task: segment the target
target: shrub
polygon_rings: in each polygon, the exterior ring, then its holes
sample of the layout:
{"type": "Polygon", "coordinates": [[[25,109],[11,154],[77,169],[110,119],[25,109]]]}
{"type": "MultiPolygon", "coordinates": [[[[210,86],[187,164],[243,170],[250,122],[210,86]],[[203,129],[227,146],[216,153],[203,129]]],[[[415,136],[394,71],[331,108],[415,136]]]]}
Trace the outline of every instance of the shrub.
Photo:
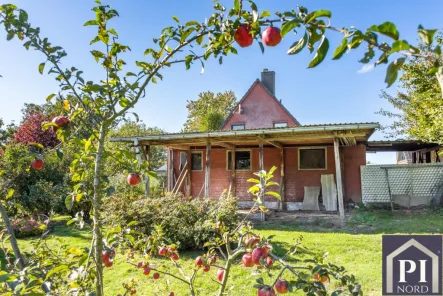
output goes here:
{"type": "Polygon", "coordinates": [[[14,230],[14,233],[17,238],[23,238],[42,235],[43,233],[46,229],[46,224],[43,222],[37,219],[31,217],[31,218],[27,217],[29,218],[19,219],[12,220],[11,223],[14,230]]]}
{"type": "Polygon", "coordinates": [[[131,228],[138,232],[148,235],[152,234],[156,227],[160,227],[164,238],[172,244],[177,244],[180,249],[203,248],[205,242],[207,242],[215,238],[217,234],[216,227],[223,225],[228,229],[234,229],[238,223],[237,206],[237,199],[229,197],[222,197],[218,200],[206,199],[196,199],[189,201],[179,197],[165,197],[146,199],[138,198],[132,200],[120,195],[116,195],[108,199],[105,203],[106,220],[105,223],[111,226],[121,225],[122,228],[126,227],[131,223],[131,228]],[[135,225],[132,225],[133,221],[137,221],[135,225]]]}

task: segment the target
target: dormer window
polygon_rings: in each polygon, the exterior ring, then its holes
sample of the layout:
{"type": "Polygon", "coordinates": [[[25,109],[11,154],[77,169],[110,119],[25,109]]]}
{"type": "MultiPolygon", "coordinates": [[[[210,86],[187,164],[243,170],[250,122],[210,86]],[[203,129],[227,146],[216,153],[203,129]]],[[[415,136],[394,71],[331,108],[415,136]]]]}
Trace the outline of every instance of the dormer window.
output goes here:
{"type": "Polygon", "coordinates": [[[231,130],[244,130],[245,128],[245,124],[232,124],[231,126],[231,130]]]}
{"type": "Polygon", "coordinates": [[[288,122],[274,122],[273,124],[274,128],[288,127],[288,122]]]}

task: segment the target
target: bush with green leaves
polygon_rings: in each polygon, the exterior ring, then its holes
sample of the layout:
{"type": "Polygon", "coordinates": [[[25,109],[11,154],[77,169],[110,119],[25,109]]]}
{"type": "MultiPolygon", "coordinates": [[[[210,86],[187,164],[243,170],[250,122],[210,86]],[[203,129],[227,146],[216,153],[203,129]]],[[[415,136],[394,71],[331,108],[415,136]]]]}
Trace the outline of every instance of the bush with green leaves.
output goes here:
{"type": "Polygon", "coordinates": [[[216,225],[222,224],[228,229],[232,229],[238,224],[237,203],[237,199],[230,197],[222,197],[216,200],[208,199],[200,199],[188,200],[178,196],[172,196],[146,199],[142,198],[135,198],[131,199],[126,196],[116,195],[105,201],[105,210],[107,214],[105,220],[105,224],[112,228],[119,225],[123,228],[130,227],[136,231],[144,234],[148,236],[157,231],[161,231],[163,237],[172,244],[178,245],[180,249],[202,248],[206,242],[214,238],[216,233],[214,229],[216,225]]]}

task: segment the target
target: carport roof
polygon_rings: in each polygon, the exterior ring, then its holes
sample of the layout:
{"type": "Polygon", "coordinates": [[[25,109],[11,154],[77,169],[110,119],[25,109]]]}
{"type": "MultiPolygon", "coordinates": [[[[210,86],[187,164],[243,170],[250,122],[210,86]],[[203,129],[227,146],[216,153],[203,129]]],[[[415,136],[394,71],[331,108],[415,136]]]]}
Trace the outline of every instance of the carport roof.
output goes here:
{"type": "Polygon", "coordinates": [[[111,138],[111,142],[133,142],[136,140],[142,144],[147,145],[156,145],[167,146],[173,148],[174,145],[205,146],[208,141],[213,145],[226,144],[238,146],[252,144],[257,144],[260,138],[273,145],[277,143],[282,145],[287,144],[294,144],[296,145],[332,143],[334,138],[340,138],[341,141],[350,145],[360,142],[366,142],[375,130],[380,127],[378,123],[341,123],[337,124],[304,125],[293,127],[251,129],[239,130],[227,130],[210,132],[194,133],[175,133],[156,135],[150,135],[133,137],[115,138],[111,138]]]}
{"type": "Polygon", "coordinates": [[[425,149],[430,149],[435,148],[441,146],[436,143],[428,143],[417,140],[403,140],[392,140],[372,141],[368,141],[366,150],[370,152],[375,152],[410,151],[415,151],[425,149]]]}

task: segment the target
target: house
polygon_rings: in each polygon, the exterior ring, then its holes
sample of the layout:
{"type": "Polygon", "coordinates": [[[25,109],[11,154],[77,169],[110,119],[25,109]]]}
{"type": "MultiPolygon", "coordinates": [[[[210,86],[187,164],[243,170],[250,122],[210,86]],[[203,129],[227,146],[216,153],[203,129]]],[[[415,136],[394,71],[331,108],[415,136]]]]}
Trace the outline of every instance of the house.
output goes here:
{"type": "Polygon", "coordinates": [[[181,133],[146,136],[131,138],[117,138],[111,140],[133,142],[138,150],[144,147],[149,160],[149,146],[160,145],[168,148],[167,181],[168,191],[181,191],[185,196],[218,198],[225,190],[240,199],[240,204],[246,206],[252,204],[252,196],[247,192],[251,184],[247,180],[254,177],[253,173],[263,169],[268,171],[273,165],[278,167],[275,173],[275,181],[281,184],[278,190],[282,198],[280,203],[275,197],[266,197],[266,205],[270,208],[278,208],[296,210],[303,208],[303,202],[307,200],[306,193],[312,188],[321,192],[323,174],[334,183],[335,200],[341,205],[350,201],[356,203],[362,200],[360,166],[366,165],[366,142],[380,124],[376,123],[350,123],[303,125],[286,109],[275,93],[275,72],[265,69],[261,74],[261,79],[254,82],[233,111],[227,118],[218,131],[198,133],[181,133]]]}

